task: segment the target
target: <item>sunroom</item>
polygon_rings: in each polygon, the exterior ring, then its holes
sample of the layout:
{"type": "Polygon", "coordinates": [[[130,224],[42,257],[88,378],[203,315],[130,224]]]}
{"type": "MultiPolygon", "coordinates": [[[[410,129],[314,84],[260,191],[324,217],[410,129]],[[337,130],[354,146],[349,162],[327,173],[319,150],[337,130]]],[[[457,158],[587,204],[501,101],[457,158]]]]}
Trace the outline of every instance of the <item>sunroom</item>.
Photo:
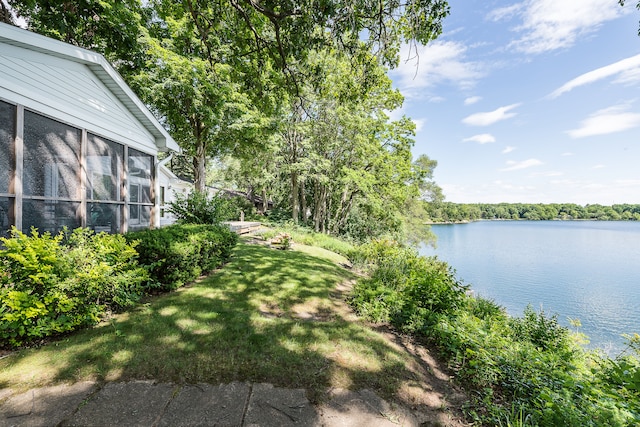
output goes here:
{"type": "Polygon", "coordinates": [[[114,233],[160,225],[159,192],[157,176],[157,156],[160,151],[179,150],[176,143],[106,60],[101,55],[12,26],[0,23],[0,235],[5,236],[12,225],[27,233],[34,226],[41,232],[48,231],[55,232],[66,226],[70,228],[83,227],[114,233]]]}

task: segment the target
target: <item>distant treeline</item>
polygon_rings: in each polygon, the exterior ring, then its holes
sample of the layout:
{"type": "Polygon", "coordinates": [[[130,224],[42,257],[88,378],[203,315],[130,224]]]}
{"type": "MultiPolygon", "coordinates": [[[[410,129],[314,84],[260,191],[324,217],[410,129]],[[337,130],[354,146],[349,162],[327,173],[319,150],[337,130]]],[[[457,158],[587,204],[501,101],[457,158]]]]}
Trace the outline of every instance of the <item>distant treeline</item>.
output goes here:
{"type": "Polygon", "coordinates": [[[605,221],[624,220],[633,220],[640,221],[640,205],[624,204],[617,204],[610,206],[605,206],[597,204],[582,206],[575,204],[533,204],[511,203],[489,204],[461,204],[449,202],[425,203],[427,212],[433,222],[450,222],[471,221],[483,219],[522,220],[601,220],[605,221]]]}

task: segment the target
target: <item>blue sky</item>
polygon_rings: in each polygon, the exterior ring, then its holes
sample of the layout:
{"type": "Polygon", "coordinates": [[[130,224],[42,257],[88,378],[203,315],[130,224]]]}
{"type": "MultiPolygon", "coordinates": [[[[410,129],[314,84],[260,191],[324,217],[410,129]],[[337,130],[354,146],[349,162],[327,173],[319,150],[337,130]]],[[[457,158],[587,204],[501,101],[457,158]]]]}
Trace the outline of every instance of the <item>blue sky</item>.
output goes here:
{"type": "Polygon", "coordinates": [[[412,118],[417,126],[414,156],[425,154],[438,161],[434,179],[443,189],[447,201],[466,203],[481,202],[568,203],[589,204],[640,203],[640,39],[637,35],[639,15],[634,0],[621,9],[616,0],[538,0],[512,1],[500,0],[478,1],[450,0],[451,14],[445,19],[443,35],[426,46],[403,46],[401,66],[389,73],[395,85],[406,97],[402,110],[393,112],[392,118],[404,114],[412,118]]]}

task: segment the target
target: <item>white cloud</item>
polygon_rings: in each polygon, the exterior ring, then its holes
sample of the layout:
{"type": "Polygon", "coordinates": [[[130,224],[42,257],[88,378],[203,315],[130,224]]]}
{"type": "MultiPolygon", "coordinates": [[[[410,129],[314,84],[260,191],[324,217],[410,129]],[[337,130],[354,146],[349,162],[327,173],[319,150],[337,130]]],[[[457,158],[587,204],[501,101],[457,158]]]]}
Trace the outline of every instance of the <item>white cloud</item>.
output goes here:
{"type": "Polygon", "coordinates": [[[475,135],[471,137],[463,139],[463,142],[476,142],[480,144],[492,143],[496,141],[495,137],[493,135],[484,133],[486,134],[481,134],[475,135]]]}
{"type": "Polygon", "coordinates": [[[473,97],[469,97],[464,100],[464,105],[466,105],[466,106],[474,104],[478,102],[483,98],[479,96],[471,96],[473,97]]]}
{"type": "Polygon", "coordinates": [[[426,121],[426,119],[412,119],[412,120],[416,127],[415,132],[418,132],[422,130],[426,121]]]}
{"type": "Polygon", "coordinates": [[[557,89],[548,96],[551,98],[555,98],[577,87],[592,83],[599,80],[615,75],[619,75],[617,82],[624,83],[632,83],[640,80],[640,54],[636,55],[586,73],[574,78],[557,89]]]}
{"type": "Polygon", "coordinates": [[[506,154],[514,151],[515,149],[516,151],[516,147],[510,146],[506,146],[502,151],[503,154],[506,154]]]}
{"type": "Polygon", "coordinates": [[[550,171],[546,172],[542,172],[536,173],[531,174],[531,177],[554,177],[563,176],[564,174],[563,172],[555,171],[550,171]]]}
{"type": "Polygon", "coordinates": [[[566,152],[561,154],[563,155],[561,156],[572,156],[575,154],[571,152],[566,152]]]}
{"type": "Polygon", "coordinates": [[[473,86],[479,78],[484,75],[479,64],[465,59],[467,48],[464,44],[452,41],[440,41],[436,40],[425,46],[421,45],[416,47],[405,44],[401,47],[400,54],[401,62],[398,68],[389,73],[398,80],[401,91],[405,92],[410,89],[414,89],[430,87],[445,83],[452,84],[464,88],[473,86]]]}
{"type": "Polygon", "coordinates": [[[598,165],[594,165],[593,168],[594,169],[601,169],[606,167],[605,165],[601,164],[596,164],[598,165]]]}
{"type": "Polygon", "coordinates": [[[519,13],[521,13],[526,3],[517,3],[512,5],[492,10],[487,16],[487,19],[495,22],[507,19],[511,19],[519,13]]]}
{"type": "Polygon", "coordinates": [[[462,122],[469,125],[482,126],[487,126],[495,123],[502,120],[508,119],[515,116],[518,113],[510,112],[513,109],[517,107],[522,104],[516,103],[518,104],[512,104],[507,106],[501,107],[493,111],[487,112],[476,113],[469,116],[463,119],[462,122]]]}
{"type": "Polygon", "coordinates": [[[630,68],[621,72],[619,76],[614,80],[614,83],[622,84],[627,85],[632,85],[640,83],[640,67],[636,67],[634,68],[630,68]]]}
{"type": "Polygon", "coordinates": [[[531,167],[538,166],[544,164],[540,160],[533,158],[518,162],[514,161],[507,161],[507,167],[499,170],[504,172],[525,169],[531,167]]]}
{"type": "Polygon", "coordinates": [[[581,122],[581,126],[576,129],[570,130],[566,132],[572,138],[576,139],[590,136],[607,134],[624,131],[630,129],[640,126],[640,113],[626,112],[629,108],[630,104],[622,104],[597,111],[581,122]]]}
{"type": "Polygon", "coordinates": [[[620,180],[616,180],[615,183],[616,185],[628,187],[639,187],[640,185],[640,180],[634,179],[622,179],[620,180]]]}
{"type": "Polygon", "coordinates": [[[508,46],[525,53],[535,54],[569,47],[582,37],[597,30],[601,24],[619,17],[626,13],[632,11],[628,8],[621,8],[614,0],[526,0],[511,6],[494,10],[487,18],[495,21],[517,19],[521,22],[513,29],[522,35],[508,46]]]}

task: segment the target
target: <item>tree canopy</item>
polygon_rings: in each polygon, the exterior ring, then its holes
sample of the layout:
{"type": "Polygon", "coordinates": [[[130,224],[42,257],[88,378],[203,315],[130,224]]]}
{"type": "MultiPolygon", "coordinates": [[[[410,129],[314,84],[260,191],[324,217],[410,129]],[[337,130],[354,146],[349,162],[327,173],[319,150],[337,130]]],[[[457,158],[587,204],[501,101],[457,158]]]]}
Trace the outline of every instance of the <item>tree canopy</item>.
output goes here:
{"type": "Polygon", "coordinates": [[[306,223],[323,232],[372,235],[401,230],[402,214],[410,200],[425,197],[442,198],[431,177],[436,163],[426,158],[412,162],[414,123],[408,118],[390,121],[387,112],[402,106],[402,96],[392,88],[386,70],[397,65],[401,43],[427,43],[439,35],[450,6],[443,0],[352,0],[290,0],[282,1],[234,0],[213,2],[200,0],[127,0],[112,2],[102,0],[62,1],[8,0],[9,7],[27,22],[28,28],[55,38],[103,53],[147,105],[155,112],[191,160],[196,189],[204,191],[209,160],[225,158],[238,169],[232,172],[236,183],[248,186],[249,193],[260,192],[264,202],[270,193],[293,221],[306,223]]]}

